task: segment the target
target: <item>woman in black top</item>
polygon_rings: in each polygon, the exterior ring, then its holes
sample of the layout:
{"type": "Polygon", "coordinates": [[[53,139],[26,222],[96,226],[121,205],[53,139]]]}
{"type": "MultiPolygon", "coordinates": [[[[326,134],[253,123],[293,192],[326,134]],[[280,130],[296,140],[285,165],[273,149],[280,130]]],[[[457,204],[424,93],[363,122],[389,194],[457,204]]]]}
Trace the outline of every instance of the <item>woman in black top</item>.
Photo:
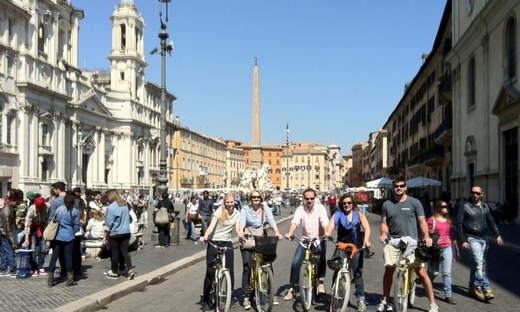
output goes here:
{"type": "MultiPolygon", "coordinates": [[[[170,243],[170,234],[169,236],[170,223],[165,224],[156,224],[158,232],[158,244],[154,245],[154,247],[159,248],[164,248],[169,247],[170,243]]],[[[166,208],[169,214],[174,212],[174,206],[172,202],[168,198],[168,193],[166,192],[162,194],[162,199],[158,200],[154,213],[154,219],[155,221],[155,216],[158,212],[160,208],[166,208]]]]}
{"type": "MultiPolygon", "coordinates": [[[[350,243],[355,245],[360,249],[364,244],[368,247],[371,245],[369,241],[370,235],[370,227],[366,216],[358,209],[356,200],[351,194],[343,194],[340,198],[339,203],[339,207],[331,218],[328,226],[325,232],[325,236],[330,236],[333,230],[337,229],[337,242],[350,243]]],[[[358,300],[358,311],[365,311],[367,308],[364,292],[364,283],[362,274],[363,266],[364,251],[360,251],[354,255],[351,261],[351,266],[353,274],[353,278],[356,282],[356,290],[355,294],[358,300]]],[[[334,257],[345,257],[345,253],[337,250],[334,257]]],[[[334,272],[333,281],[336,279],[337,271],[334,272]]]]}

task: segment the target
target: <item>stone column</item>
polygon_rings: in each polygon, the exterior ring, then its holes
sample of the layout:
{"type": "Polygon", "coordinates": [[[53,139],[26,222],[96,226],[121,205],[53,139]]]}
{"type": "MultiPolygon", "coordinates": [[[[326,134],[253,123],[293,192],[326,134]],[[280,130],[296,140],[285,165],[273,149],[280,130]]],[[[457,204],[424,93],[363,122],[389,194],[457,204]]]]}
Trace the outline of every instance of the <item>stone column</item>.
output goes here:
{"type": "Polygon", "coordinates": [[[257,64],[257,60],[255,57],[255,64],[253,74],[253,124],[252,133],[251,160],[251,165],[258,168],[262,166],[263,159],[262,158],[262,153],[260,137],[260,105],[259,82],[259,70],[257,64]]]}

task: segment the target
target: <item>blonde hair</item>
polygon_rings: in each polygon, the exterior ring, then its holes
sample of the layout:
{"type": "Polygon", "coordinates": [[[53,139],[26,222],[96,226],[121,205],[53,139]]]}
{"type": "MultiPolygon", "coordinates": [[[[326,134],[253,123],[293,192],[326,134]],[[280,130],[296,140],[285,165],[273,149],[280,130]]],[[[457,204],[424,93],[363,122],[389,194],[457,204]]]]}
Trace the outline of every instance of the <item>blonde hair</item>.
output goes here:
{"type": "Polygon", "coordinates": [[[89,214],[89,218],[94,219],[98,221],[104,221],[105,219],[105,218],[101,212],[99,210],[95,209],[91,209],[90,213],[89,214]]]}
{"type": "Polygon", "coordinates": [[[263,202],[264,201],[264,197],[261,191],[256,189],[253,189],[250,193],[250,198],[249,196],[250,200],[253,196],[253,195],[255,192],[259,194],[260,198],[260,202],[263,202]]]}
{"type": "Polygon", "coordinates": [[[120,195],[120,194],[114,189],[107,191],[107,196],[108,202],[112,203],[113,202],[117,202],[118,206],[126,206],[126,203],[120,195]]]}
{"type": "Polygon", "coordinates": [[[235,200],[235,194],[234,192],[230,192],[225,195],[221,208],[222,209],[220,217],[220,219],[219,219],[221,223],[226,221],[230,216],[229,211],[228,211],[226,206],[225,203],[228,198],[233,198],[231,199],[235,200]]]}

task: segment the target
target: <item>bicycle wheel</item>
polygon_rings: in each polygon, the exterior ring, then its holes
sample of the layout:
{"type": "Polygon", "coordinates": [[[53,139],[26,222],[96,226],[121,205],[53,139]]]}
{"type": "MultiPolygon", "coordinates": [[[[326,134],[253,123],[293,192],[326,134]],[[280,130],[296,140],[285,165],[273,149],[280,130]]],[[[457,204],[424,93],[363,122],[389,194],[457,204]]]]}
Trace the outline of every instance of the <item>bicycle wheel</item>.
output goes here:
{"type": "Polygon", "coordinates": [[[349,300],[350,290],[350,275],[348,271],[342,273],[338,273],[335,284],[333,285],[331,302],[330,307],[330,312],[335,312],[337,311],[346,312],[349,300]]]}
{"type": "Polygon", "coordinates": [[[217,312],[226,312],[230,310],[232,293],[231,286],[231,279],[229,271],[225,270],[219,275],[215,292],[215,296],[216,300],[215,305],[217,312]]]}
{"type": "Polygon", "coordinates": [[[273,305],[274,294],[273,287],[274,276],[270,268],[266,266],[260,267],[256,281],[255,290],[255,297],[257,308],[259,312],[271,312],[273,305]]]}
{"type": "Polygon", "coordinates": [[[305,312],[309,312],[312,304],[313,289],[314,287],[312,279],[314,278],[312,273],[313,267],[309,262],[305,261],[302,264],[300,271],[300,276],[299,280],[300,288],[300,299],[302,307],[305,312]]]}
{"type": "Polygon", "coordinates": [[[394,287],[394,304],[396,312],[406,312],[408,303],[408,296],[409,295],[405,294],[406,288],[406,277],[407,273],[406,271],[402,271],[398,269],[395,279],[393,283],[394,287]]]}
{"type": "Polygon", "coordinates": [[[416,274],[414,270],[411,270],[409,281],[409,288],[408,301],[408,305],[409,307],[413,307],[414,302],[415,298],[416,284],[416,274]]]}

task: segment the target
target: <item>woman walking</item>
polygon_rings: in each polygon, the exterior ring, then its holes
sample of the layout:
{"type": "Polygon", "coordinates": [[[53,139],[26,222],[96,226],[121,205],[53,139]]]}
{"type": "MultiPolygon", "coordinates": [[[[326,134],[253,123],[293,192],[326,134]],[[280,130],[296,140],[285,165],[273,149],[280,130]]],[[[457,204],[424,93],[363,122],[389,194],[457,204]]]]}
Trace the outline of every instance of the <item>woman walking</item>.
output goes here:
{"type": "Polygon", "coordinates": [[[131,258],[128,252],[130,237],[130,218],[128,206],[116,190],[110,190],[107,197],[109,204],[106,214],[105,225],[106,230],[103,239],[103,243],[109,242],[109,246],[111,254],[111,269],[106,273],[106,277],[112,279],[116,279],[119,277],[118,270],[118,265],[121,257],[123,257],[128,271],[128,279],[132,279],[136,276],[132,266],[131,258]]]}
{"type": "MultiPolygon", "coordinates": [[[[340,197],[339,206],[335,211],[331,218],[328,226],[325,232],[325,236],[330,236],[334,228],[337,230],[337,240],[338,242],[355,244],[360,250],[365,244],[368,248],[371,245],[369,241],[371,233],[369,223],[365,215],[358,209],[356,200],[349,194],[344,194],[340,197]]],[[[351,260],[352,278],[356,281],[355,288],[355,295],[358,301],[358,311],[366,311],[367,307],[364,290],[363,270],[364,258],[364,251],[362,250],[355,254],[351,260]]],[[[342,259],[346,256],[344,252],[337,250],[333,257],[341,257],[342,259]]],[[[336,279],[338,271],[335,271],[333,277],[333,284],[336,279]]]]}
{"type": "MultiPolygon", "coordinates": [[[[284,237],[279,233],[276,222],[272,214],[271,209],[266,209],[262,207],[263,197],[259,190],[253,190],[250,195],[251,204],[250,206],[244,205],[240,212],[240,227],[237,235],[243,240],[245,235],[244,230],[248,228],[255,229],[263,228],[265,222],[268,222],[271,227],[274,231],[276,236],[281,240],[284,237]]],[[[252,257],[254,250],[244,249],[242,247],[241,252],[243,263],[242,288],[245,296],[243,303],[243,307],[246,311],[251,308],[251,290],[250,281],[252,262],[252,257]]],[[[273,304],[278,306],[278,302],[275,296],[273,304]]]]}
{"type": "MultiPolygon", "coordinates": [[[[169,247],[170,243],[170,231],[169,233],[170,226],[169,222],[165,224],[155,224],[157,228],[158,232],[158,244],[154,245],[155,248],[165,248],[169,247]]],[[[168,198],[168,193],[164,192],[161,197],[161,200],[158,200],[156,207],[155,205],[154,218],[155,223],[155,217],[160,209],[166,209],[169,216],[174,210],[174,206],[172,202],[168,198]]]]}
{"type": "Polygon", "coordinates": [[[188,202],[186,210],[185,219],[184,218],[183,221],[184,228],[188,231],[186,239],[191,239],[191,240],[196,242],[197,238],[197,236],[195,226],[196,221],[197,223],[198,217],[198,212],[197,214],[198,208],[197,198],[196,196],[192,196],[189,204],[188,202]]]}
{"type": "MultiPolygon", "coordinates": [[[[443,259],[442,262],[442,273],[444,285],[445,298],[445,302],[454,305],[457,303],[452,298],[451,275],[451,264],[461,257],[460,255],[457,243],[453,238],[451,227],[452,221],[449,212],[449,207],[447,202],[440,200],[435,203],[434,208],[434,215],[427,220],[430,233],[437,233],[440,237],[441,254],[443,259]]],[[[439,273],[440,265],[441,262],[429,263],[428,274],[432,282],[439,273]]]]}
{"type": "MultiPolygon", "coordinates": [[[[234,228],[238,234],[239,222],[239,213],[234,207],[235,201],[235,197],[234,193],[229,193],[225,196],[224,205],[216,210],[212,217],[211,222],[204,236],[199,239],[204,242],[209,241],[220,247],[230,247],[230,249],[226,250],[226,261],[225,266],[229,271],[231,278],[231,289],[234,290],[234,252],[232,248],[232,241],[231,234],[234,228]]],[[[206,273],[203,285],[203,311],[210,311],[209,302],[210,304],[210,293],[215,276],[215,270],[207,265],[206,273]]],[[[206,257],[208,265],[215,258],[216,250],[211,244],[208,244],[206,257]]]]}
{"type": "Polygon", "coordinates": [[[49,216],[49,220],[56,219],[59,223],[59,225],[56,237],[51,243],[52,253],[48,269],[48,287],[53,287],[54,283],[54,275],[56,267],[56,260],[60,257],[64,257],[65,267],[61,269],[66,271],[66,286],[78,285],[74,280],[73,263],[74,245],[75,233],[79,231],[80,227],[80,220],[79,211],[74,208],[76,198],[74,194],[68,192],[64,198],[64,204],[55,210],[53,214],[49,216]]]}

